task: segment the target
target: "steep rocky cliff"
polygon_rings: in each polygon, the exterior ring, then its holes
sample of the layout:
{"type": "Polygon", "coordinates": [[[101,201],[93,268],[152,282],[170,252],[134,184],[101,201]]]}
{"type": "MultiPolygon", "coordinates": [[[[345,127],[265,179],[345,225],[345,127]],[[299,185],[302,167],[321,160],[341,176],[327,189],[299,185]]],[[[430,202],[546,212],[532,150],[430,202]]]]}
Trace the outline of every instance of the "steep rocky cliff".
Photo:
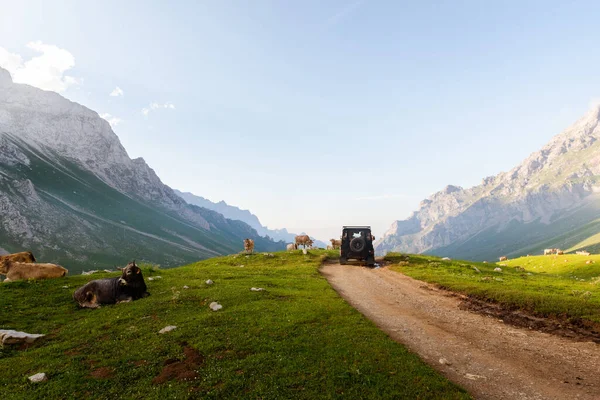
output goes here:
{"type": "Polygon", "coordinates": [[[483,179],[480,185],[467,189],[450,185],[421,202],[419,209],[406,220],[394,222],[376,246],[376,251],[380,254],[392,251],[439,254],[455,257],[480,259],[493,258],[499,255],[513,255],[538,251],[544,246],[551,244],[554,237],[561,236],[559,244],[565,246],[569,244],[569,232],[576,236],[578,228],[599,217],[600,200],[598,194],[600,190],[600,107],[596,106],[578,121],[510,171],[483,179]]]}
{"type": "Polygon", "coordinates": [[[59,262],[82,269],[124,263],[133,257],[169,266],[221,254],[236,252],[243,248],[242,238],[254,237],[257,250],[277,250],[284,245],[263,238],[250,226],[240,221],[231,220],[214,211],[188,204],[165,185],[143,159],[131,159],[108,123],[92,110],[70,101],[53,92],[44,91],[30,86],[13,83],[8,72],[0,68],[0,247],[7,251],[30,249],[42,260],[59,262]]]}

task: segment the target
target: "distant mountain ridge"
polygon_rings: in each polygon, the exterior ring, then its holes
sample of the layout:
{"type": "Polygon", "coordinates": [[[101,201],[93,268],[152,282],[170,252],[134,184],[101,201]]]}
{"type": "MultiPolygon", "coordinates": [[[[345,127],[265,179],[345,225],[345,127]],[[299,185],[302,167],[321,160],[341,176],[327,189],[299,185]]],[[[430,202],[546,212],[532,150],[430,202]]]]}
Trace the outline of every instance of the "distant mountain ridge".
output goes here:
{"type": "Polygon", "coordinates": [[[600,106],[594,106],[584,117],[555,137],[539,151],[533,153],[519,165],[507,172],[483,179],[480,185],[467,189],[450,185],[421,202],[419,209],[405,220],[395,222],[376,245],[376,252],[382,254],[391,251],[425,253],[478,260],[491,259],[501,255],[519,255],[536,252],[545,246],[554,244],[566,247],[574,244],[570,237],[576,238],[578,230],[591,221],[600,217],[600,119],[600,106]]]}
{"type": "Polygon", "coordinates": [[[95,112],[55,93],[20,84],[14,84],[8,72],[0,67],[0,216],[0,247],[8,251],[33,250],[40,260],[61,263],[79,269],[122,264],[133,258],[171,266],[213,256],[237,252],[243,249],[242,238],[253,237],[258,251],[272,251],[283,248],[283,244],[263,238],[250,226],[240,221],[227,219],[215,211],[188,204],[161,180],[142,158],[131,159],[106,121],[95,112]]]}
{"type": "MultiPolygon", "coordinates": [[[[297,234],[288,232],[286,228],[278,229],[269,229],[261,224],[257,216],[253,214],[248,210],[244,210],[228,204],[224,201],[215,203],[205,198],[189,192],[182,192],[176,189],[173,191],[188,203],[209,209],[218,212],[228,218],[234,220],[238,220],[246,223],[256,230],[260,236],[267,237],[267,236],[275,241],[283,241],[286,243],[293,243],[297,234]]],[[[323,242],[313,238],[316,247],[325,247],[328,245],[323,242]]],[[[305,234],[304,232],[299,234],[305,234]]]]}

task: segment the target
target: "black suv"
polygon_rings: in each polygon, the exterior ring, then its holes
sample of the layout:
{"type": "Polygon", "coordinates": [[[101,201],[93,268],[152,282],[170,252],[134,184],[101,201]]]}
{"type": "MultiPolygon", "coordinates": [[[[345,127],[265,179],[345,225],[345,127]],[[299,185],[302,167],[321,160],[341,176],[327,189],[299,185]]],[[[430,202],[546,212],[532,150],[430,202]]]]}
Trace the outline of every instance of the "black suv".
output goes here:
{"type": "Polygon", "coordinates": [[[345,264],[350,259],[355,259],[360,261],[364,261],[371,266],[375,264],[375,260],[373,242],[374,239],[371,233],[371,226],[344,226],[342,231],[340,259],[340,264],[345,264]]]}

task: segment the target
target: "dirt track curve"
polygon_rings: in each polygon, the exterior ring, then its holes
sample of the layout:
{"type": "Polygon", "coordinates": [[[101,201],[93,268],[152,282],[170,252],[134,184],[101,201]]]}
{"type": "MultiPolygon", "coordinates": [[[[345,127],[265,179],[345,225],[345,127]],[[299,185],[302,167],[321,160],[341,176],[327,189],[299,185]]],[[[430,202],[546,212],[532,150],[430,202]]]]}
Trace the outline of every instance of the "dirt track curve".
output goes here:
{"type": "Polygon", "coordinates": [[[321,272],[340,295],[395,340],[405,345],[449,379],[464,387],[477,399],[600,399],[600,345],[592,342],[580,342],[528,329],[507,325],[500,320],[459,309],[460,299],[431,285],[384,268],[374,269],[337,264],[323,266],[321,272]]]}

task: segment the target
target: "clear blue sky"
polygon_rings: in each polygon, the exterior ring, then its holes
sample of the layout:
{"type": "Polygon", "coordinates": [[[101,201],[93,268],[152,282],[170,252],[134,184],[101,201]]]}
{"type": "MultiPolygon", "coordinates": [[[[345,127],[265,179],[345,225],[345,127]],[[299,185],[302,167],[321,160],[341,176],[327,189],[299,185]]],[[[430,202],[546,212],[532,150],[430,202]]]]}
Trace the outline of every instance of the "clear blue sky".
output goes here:
{"type": "Polygon", "coordinates": [[[442,2],[410,1],[192,1],[188,2],[112,1],[0,1],[0,46],[5,54],[22,56],[22,65],[41,51],[27,44],[35,41],[67,51],[75,60],[62,74],[73,78],[60,93],[120,122],[113,128],[132,157],[143,157],[167,185],[217,201],[221,200],[253,211],[268,227],[304,231],[324,240],[338,235],[342,224],[372,224],[378,236],[395,220],[407,217],[421,200],[450,183],[466,187],[478,184],[483,177],[507,171],[581,116],[600,93],[600,53],[598,49],[600,3],[552,1],[464,1],[442,2]],[[108,96],[118,86],[123,95],[108,96]]]}

